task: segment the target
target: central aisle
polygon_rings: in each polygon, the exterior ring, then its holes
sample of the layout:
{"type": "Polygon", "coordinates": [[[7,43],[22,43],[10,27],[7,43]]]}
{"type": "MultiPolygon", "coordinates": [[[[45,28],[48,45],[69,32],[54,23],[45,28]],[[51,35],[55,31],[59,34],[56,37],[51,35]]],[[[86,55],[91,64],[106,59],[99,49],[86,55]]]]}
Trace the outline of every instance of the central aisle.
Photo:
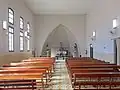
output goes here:
{"type": "Polygon", "coordinates": [[[57,60],[56,62],[55,69],[55,73],[54,73],[52,78],[51,85],[48,90],[73,90],[72,87],[68,73],[66,65],[64,60],[57,60]]]}

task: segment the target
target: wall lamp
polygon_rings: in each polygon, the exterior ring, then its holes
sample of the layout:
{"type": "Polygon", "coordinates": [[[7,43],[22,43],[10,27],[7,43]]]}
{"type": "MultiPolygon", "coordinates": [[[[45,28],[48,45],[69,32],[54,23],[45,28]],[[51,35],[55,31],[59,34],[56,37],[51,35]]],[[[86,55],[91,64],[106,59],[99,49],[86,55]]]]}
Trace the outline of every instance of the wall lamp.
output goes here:
{"type": "Polygon", "coordinates": [[[7,30],[7,21],[2,21],[2,24],[3,30],[7,30]]]}
{"type": "Polygon", "coordinates": [[[96,40],[96,31],[93,31],[92,34],[91,39],[92,41],[96,40]]]}

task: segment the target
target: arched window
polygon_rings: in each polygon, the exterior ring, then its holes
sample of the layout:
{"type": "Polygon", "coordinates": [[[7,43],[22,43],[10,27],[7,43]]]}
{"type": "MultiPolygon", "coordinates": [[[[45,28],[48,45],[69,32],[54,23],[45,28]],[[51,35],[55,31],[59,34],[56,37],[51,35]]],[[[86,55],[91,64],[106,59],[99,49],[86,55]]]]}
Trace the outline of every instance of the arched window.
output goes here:
{"type": "Polygon", "coordinates": [[[8,46],[9,52],[14,52],[14,13],[13,9],[9,8],[8,9],[8,46]]]}

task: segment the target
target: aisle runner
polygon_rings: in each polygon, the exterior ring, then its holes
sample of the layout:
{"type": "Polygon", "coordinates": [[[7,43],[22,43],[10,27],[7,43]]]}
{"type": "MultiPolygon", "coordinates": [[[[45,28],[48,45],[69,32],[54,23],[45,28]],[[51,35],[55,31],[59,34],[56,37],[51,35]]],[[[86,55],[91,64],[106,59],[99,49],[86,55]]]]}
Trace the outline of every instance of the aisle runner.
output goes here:
{"type": "Polygon", "coordinates": [[[53,75],[52,82],[51,83],[51,87],[50,85],[49,89],[46,90],[73,90],[71,84],[68,73],[65,63],[65,61],[60,60],[58,61],[57,62],[55,66],[55,73],[53,75]]]}

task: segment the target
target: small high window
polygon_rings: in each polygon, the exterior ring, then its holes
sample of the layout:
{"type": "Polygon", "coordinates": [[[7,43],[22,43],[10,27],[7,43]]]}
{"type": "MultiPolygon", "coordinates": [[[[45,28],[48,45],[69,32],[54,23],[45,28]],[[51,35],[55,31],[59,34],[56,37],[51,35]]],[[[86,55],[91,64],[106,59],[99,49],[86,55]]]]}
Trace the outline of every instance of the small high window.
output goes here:
{"type": "Polygon", "coordinates": [[[14,28],[9,26],[8,31],[8,42],[9,48],[9,52],[13,52],[14,50],[14,28]]]}
{"type": "Polygon", "coordinates": [[[94,38],[96,36],[96,32],[94,30],[93,35],[94,38]]]}
{"type": "Polygon", "coordinates": [[[27,32],[30,32],[30,25],[31,24],[27,23],[27,32]]]}
{"type": "Polygon", "coordinates": [[[113,21],[113,29],[116,29],[118,26],[118,22],[116,17],[113,21]]]}
{"type": "Polygon", "coordinates": [[[10,24],[14,24],[14,12],[10,7],[8,10],[8,21],[10,24]]]}
{"type": "Polygon", "coordinates": [[[24,36],[23,32],[20,32],[20,51],[23,51],[24,49],[24,36]]]}
{"type": "Polygon", "coordinates": [[[24,20],[21,16],[20,19],[20,29],[22,29],[23,31],[24,27],[24,20]]]}
{"type": "Polygon", "coordinates": [[[27,23],[27,32],[26,30],[25,35],[27,42],[26,46],[27,44],[27,51],[30,51],[30,25],[31,24],[27,23]]]}

